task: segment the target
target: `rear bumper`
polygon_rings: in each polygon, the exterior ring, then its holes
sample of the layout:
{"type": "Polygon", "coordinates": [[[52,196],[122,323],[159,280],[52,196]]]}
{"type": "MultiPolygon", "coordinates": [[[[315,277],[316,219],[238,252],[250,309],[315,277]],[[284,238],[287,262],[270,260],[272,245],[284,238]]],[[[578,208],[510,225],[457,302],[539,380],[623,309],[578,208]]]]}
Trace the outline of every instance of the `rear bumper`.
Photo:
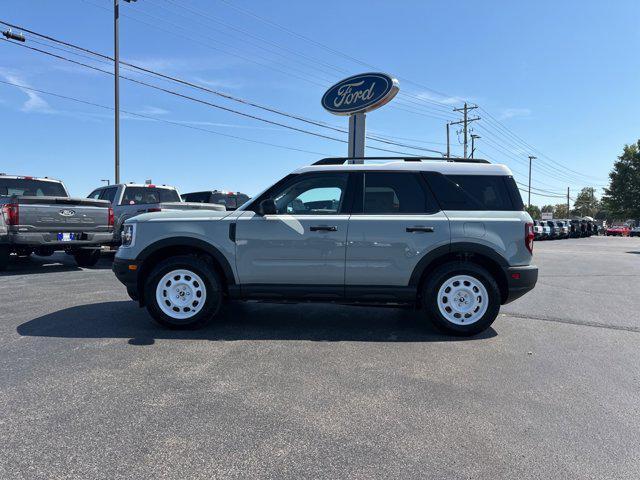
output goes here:
{"type": "Polygon", "coordinates": [[[75,247],[86,247],[112,244],[114,240],[113,237],[113,232],[81,232],[80,236],[81,240],[76,240],[65,242],[58,241],[57,236],[57,232],[11,232],[6,236],[7,244],[19,246],[46,247],[63,250],[75,247]]]}
{"type": "Polygon", "coordinates": [[[533,265],[528,266],[514,267],[508,267],[504,268],[505,275],[507,279],[507,284],[508,288],[507,297],[503,303],[506,304],[511,302],[522,296],[534,288],[537,282],[538,276],[538,267],[533,265]]]}
{"type": "Polygon", "coordinates": [[[118,280],[126,287],[128,295],[135,301],[139,301],[140,297],[138,289],[138,272],[139,264],[135,260],[131,260],[115,258],[113,262],[112,269],[118,280]]]}

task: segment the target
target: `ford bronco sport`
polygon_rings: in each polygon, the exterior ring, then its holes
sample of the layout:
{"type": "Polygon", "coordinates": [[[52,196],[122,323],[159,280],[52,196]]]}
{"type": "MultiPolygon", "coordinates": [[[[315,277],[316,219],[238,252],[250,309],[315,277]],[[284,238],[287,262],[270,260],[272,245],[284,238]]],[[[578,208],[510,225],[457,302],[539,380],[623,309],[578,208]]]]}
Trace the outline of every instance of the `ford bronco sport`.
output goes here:
{"type": "Polygon", "coordinates": [[[440,329],[456,335],[473,335],[489,327],[499,313],[500,305],[518,298],[534,287],[539,270],[532,264],[533,220],[524,210],[520,195],[509,168],[482,160],[454,160],[426,158],[366,158],[353,165],[344,158],[328,158],[298,170],[273,185],[237,211],[227,212],[197,211],[148,213],[127,220],[113,270],[128,292],[159,323],[170,328],[200,327],[217,316],[225,300],[314,301],[351,304],[411,306],[421,308],[440,329]]]}

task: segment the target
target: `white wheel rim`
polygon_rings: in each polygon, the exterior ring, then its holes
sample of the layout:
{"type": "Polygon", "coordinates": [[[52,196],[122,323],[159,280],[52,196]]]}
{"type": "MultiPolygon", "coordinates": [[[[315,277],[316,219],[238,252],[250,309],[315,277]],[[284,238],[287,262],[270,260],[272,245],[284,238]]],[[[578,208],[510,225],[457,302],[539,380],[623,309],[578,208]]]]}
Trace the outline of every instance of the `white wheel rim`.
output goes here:
{"type": "Polygon", "coordinates": [[[207,294],[205,285],[202,279],[192,271],[184,269],[174,270],[164,275],[157,285],[156,290],[156,297],[157,303],[162,312],[173,319],[182,320],[186,320],[191,318],[201,311],[205,303],[207,294]]]}
{"type": "Polygon", "coordinates": [[[457,275],[446,280],[439,289],[437,302],[440,313],[444,316],[447,321],[457,325],[469,325],[474,323],[481,319],[487,310],[489,301],[487,291],[483,284],[477,279],[468,275],[457,275]]]}

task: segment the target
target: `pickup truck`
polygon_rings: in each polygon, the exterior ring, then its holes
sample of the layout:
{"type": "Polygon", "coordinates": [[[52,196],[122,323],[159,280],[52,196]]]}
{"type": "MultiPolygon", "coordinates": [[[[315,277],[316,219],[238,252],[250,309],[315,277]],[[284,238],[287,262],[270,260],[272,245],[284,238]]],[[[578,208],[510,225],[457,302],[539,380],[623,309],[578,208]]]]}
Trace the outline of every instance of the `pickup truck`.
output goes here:
{"type": "Polygon", "coordinates": [[[79,266],[87,267],[95,265],[100,255],[100,246],[113,242],[113,212],[108,202],[93,199],[71,198],[62,182],[54,179],[0,174],[0,271],[7,267],[11,253],[21,256],[27,256],[33,253],[44,256],[52,255],[54,251],[65,251],[73,256],[79,266]]]}
{"type": "Polygon", "coordinates": [[[91,192],[88,198],[96,200],[105,200],[109,202],[114,212],[114,234],[113,243],[118,246],[121,242],[121,236],[124,222],[128,219],[144,213],[179,210],[188,210],[199,209],[221,211],[226,210],[224,205],[182,201],[176,188],[171,186],[163,185],[127,183],[129,184],[116,184],[100,187],[91,192]]]}

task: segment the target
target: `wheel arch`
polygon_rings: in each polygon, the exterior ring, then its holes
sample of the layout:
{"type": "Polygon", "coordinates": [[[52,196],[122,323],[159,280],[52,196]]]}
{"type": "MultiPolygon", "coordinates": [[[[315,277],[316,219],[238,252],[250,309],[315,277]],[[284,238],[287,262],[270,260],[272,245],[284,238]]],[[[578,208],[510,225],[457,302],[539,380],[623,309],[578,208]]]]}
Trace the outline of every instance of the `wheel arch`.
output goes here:
{"type": "Polygon", "coordinates": [[[430,273],[443,264],[451,262],[467,262],[476,264],[486,269],[494,278],[500,290],[501,300],[501,304],[508,298],[508,282],[504,268],[509,266],[508,261],[499,254],[489,247],[479,244],[462,242],[440,247],[424,255],[414,269],[410,278],[409,286],[416,287],[419,295],[426,279],[430,273]]]}
{"type": "Polygon", "coordinates": [[[139,266],[139,271],[137,279],[140,305],[144,305],[144,283],[146,278],[157,263],[169,257],[181,255],[194,255],[202,257],[205,260],[209,259],[210,263],[220,276],[226,295],[229,287],[236,284],[234,273],[228,260],[220,250],[211,244],[199,239],[188,237],[171,237],[171,238],[160,240],[146,247],[138,256],[139,266]]]}

